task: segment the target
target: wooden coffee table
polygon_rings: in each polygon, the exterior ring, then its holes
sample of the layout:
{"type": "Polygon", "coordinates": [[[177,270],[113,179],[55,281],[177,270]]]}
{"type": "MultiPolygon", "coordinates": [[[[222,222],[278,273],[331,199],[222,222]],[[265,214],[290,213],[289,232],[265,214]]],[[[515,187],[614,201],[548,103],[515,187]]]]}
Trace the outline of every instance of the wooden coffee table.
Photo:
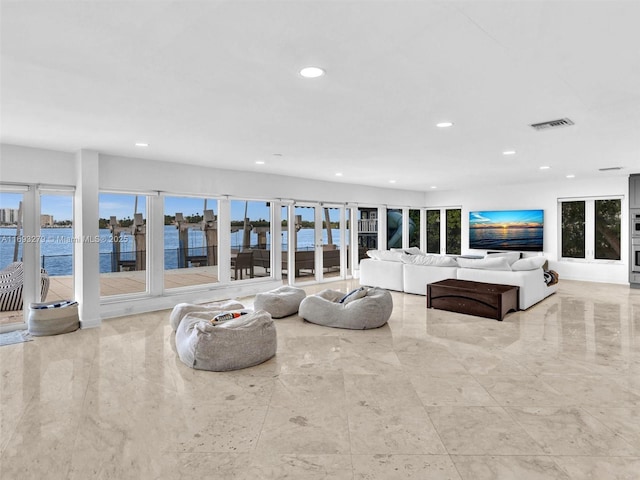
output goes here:
{"type": "Polygon", "coordinates": [[[427,285],[427,308],[433,308],[491,318],[501,321],[509,311],[517,311],[519,307],[519,287],[514,286],[453,279],[447,279],[427,285]]]}

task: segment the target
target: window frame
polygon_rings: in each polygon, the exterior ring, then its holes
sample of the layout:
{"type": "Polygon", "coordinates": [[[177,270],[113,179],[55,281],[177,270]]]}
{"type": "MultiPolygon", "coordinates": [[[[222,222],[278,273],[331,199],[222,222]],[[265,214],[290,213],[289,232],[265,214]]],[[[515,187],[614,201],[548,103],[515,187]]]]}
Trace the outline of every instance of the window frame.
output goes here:
{"type": "Polygon", "coordinates": [[[575,263],[601,264],[618,265],[625,263],[625,247],[624,243],[625,239],[624,232],[625,219],[624,196],[620,195],[611,195],[607,196],[598,196],[566,197],[557,199],[557,241],[558,261],[562,262],[575,263]],[[620,260],[595,258],[595,254],[596,202],[603,200],[620,200],[620,260]],[[562,207],[564,202],[584,202],[585,206],[585,218],[584,233],[585,241],[584,246],[585,254],[584,258],[567,257],[563,256],[562,241],[563,243],[562,220],[562,207]]]}

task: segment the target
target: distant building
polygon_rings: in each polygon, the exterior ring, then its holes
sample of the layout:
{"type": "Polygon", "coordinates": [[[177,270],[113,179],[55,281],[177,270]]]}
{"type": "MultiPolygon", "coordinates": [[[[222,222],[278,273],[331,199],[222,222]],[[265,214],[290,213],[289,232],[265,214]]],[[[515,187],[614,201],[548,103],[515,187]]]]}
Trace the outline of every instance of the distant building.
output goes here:
{"type": "Polygon", "coordinates": [[[17,222],[19,210],[18,209],[4,208],[0,210],[0,224],[14,224],[17,222]]]}
{"type": "Polygon", "coordinates": [[[40,224],[41,228],[53,227],[54,223],[54,219],[53,215],[43,214],[41,214],[40,219],[40,224]]]}

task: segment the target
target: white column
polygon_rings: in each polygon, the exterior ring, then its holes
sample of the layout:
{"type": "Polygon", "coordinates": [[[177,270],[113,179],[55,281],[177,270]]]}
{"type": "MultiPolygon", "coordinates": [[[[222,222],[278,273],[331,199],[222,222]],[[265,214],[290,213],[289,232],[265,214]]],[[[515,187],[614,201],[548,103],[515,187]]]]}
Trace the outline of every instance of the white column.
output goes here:
{"type": "Polygon", "coordinates": [[[271,276],[276,279],[282,279],[282,224],[281,226],[282,220],[282,202],[271,202],[271,239],[270,254],[271,276]]]}
{"type": "Polygon", "coordinates": [[[23,230],[21,234],[25,240],[22,246],[22,258],[24,271],[23,290],[23,310],[26,322],[29,304],[33,302],[40,302],[40,245],[39,241],[40,229],[40,205],[38,192],[33,185],[23,194],[23,205],[22,220],[23,230]]]}
{"type": "Polygon", "coordinates": [[[387,211],[386,207],[378,207],[378,250],[387,250],[387,211]]]}
{"type": "Polygon", "coordinates": [[[350,254],[351,273],[354,278],[359,277],[359,262],[358,221],[358,205],[349,205],[350,211],[350,247],[351,245],[350,254]]]}
{"type": "Polygon", "coordinates": [[[289,285],[294,285],[296,281],[295,276],[295,254],[297,247],[297,236],[295,222],[295,204],[288,204],[288,223],[287,258],[287,280],[289,285]]]}
{"type": "Polygon", "coordinates": [[[99,256],[99,228],[98,224],[99,214],[98,202],[99,188],[99,155],[96,151],[82,150],[76,154],[76,183],[74,217],[75,242],[74,247],[74,279],[76,299],[79,303],[80,321],[83,328],[93,327],[101,325],[100,312],[100,279],[99,256]]]}
{"type": "Polygon", "coordinates": [[[229,284],[231,281],[231,268],[230,264],[231,246],[231,235],[230,226],[231,218],[230,201],[227,197],[219,200],[218,225],[219,244],[218,267],[219,282],[222,284],[229,284]]]}
{"type": "Polygon", "coordinates": [[[409,248],[409,208],[403,208],[402,211],[402,248],[409,248]]]}
{"type": "Polygon", "coordinates": [[[162,296],[164,287],[164,196],[158,195],[149,195],[147,214],[146,230],[147,242],[147,270],[149,290],[151,296],[162,296]]]}
{"type": "Polygon", "coordinates": [[[346,246],[347,246],[346,217],[346,207],[342,205],[339,209],[339,221],[340,255],[340,278],[347,278],[348,273],[347,266],[347,256],[348,254],[346,246]]]}
{"type": "Polygon", "coordinates": [[[420,223],[419,227],[420,231],[419,235],[420,241],[420,249],[425,253],[427,249],[427,210],[423,208],[420,211],[420,223]]]}
{"type": "Polygon", "coordinates": [[[446,214],[447,208],[441,208],[440,211],[440,253],[443,254],[448,253],[446,250],[446,214]]]}

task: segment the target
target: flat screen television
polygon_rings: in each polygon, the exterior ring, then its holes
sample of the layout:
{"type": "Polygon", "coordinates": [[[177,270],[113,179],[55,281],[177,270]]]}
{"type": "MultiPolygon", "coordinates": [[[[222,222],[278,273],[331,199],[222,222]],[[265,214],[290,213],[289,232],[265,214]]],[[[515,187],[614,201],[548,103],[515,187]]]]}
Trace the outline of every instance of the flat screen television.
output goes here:
{"type": "Polygon", "coordinates": [[[478,249],[518,251],[543,252],[543,240],[544,210],[502,210],[500,211],[473,211],[469,213],[469,249],[478,249]]]}

